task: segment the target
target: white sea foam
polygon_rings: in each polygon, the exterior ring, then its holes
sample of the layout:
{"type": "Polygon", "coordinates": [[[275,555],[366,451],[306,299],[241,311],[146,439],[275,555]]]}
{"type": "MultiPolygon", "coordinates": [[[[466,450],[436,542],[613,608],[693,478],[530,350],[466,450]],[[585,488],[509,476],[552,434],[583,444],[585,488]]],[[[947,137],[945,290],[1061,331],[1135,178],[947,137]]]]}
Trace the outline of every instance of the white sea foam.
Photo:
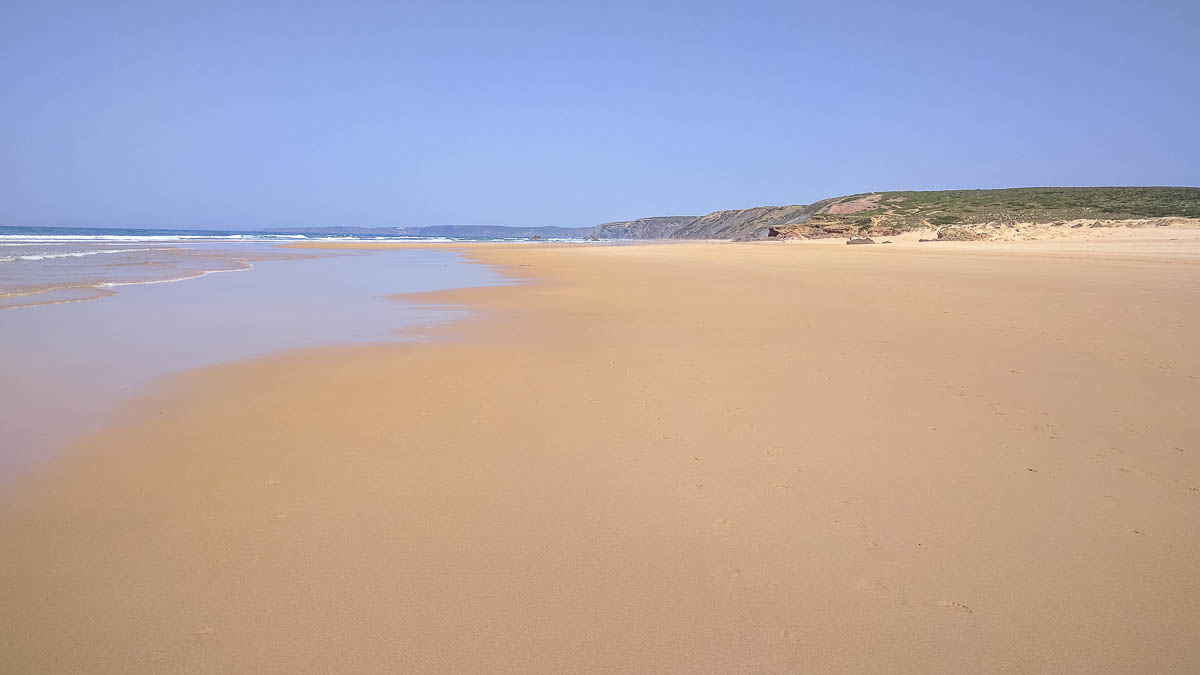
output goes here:
{"type": "Polygon", "coordinates": [[[33,261],[72,257],[82,257],[100,254],[106,254],[140,252],[155,250],[150,248],[137,248],[135,249],[110,249],[98,250],[78,251],[63,253],[39,253],[10,256],[0,256],[0,262],[33,261]]]}
{"type": "Polygon", "coordinates": [[[237,261],[241,264],[245,265],[245,267],[230,269],[209,270],[199,271],[192,275],[174,278],[123,282],[108,282],[96,284],[94,288],[111,288],[123,286],[141,285],[171,283],[199,278],[210,274],[247,271],[254,268],[252,264],[244,261],[237,261]]]}
{"type": "Polygon", "coordinates": [[[188,235],[55,235],[33,234],[0,234],[0,241],[37,242],[79,242],[102,241],[166,241],[200,239],[216,239],[225,237],[188,235]]]}
{"type": "MultiPolygon", "coordinates": [[[[479,239],[468,237],[420,236],[309,235],[301,234],[270,234],[254,233],[250,234],[150,235],[84,235],[0,234],[0,246],[14,246],[34,244],[45,245],[60,245],[69,243],[114,242],[136,243],[141,242],[187,242],[191,243],[212,242],[267,243],[284,241],[359,242],[397,242],[442,243],[482,241],[528,241],[522,237],[479,239]]],[[[570,239],[548,238],[543,241],[579,241],[570,239]]]]}
{"type": "Polygon", "coordinates": [[[145,242],[208,241],[266,242],[282,240],[301,240],[310,238],[301,234],[257,234],[205,235],[86,235],[79,234],[63,235],[34,234],[0,234],[0,242],[42,243],[99,242],[145,242]]]}

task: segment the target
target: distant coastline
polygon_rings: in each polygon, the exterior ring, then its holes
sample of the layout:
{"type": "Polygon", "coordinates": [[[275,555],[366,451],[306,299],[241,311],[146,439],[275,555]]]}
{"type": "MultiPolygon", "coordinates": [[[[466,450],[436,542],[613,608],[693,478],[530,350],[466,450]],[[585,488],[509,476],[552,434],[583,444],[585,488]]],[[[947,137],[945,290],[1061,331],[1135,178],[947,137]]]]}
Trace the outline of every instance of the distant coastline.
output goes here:
{"type": "Polygon", "coordinates": [[[976,190],[870,192],[827,198],[808,204],[756,207],[718,211],[700,216],[659,216],[580,227],[439,226],[382,228],[340,227],[297,229],[305,234],[375,236],[477,238],[656,239],[742,239],[794,238],[803,239],[862,236],[893,236],[914,230],[973,227],[978,239],[992,238],[989,229],[1083,221],[1111,224],[1169,218],[1200,219],[1200,187],[1037,187],[976,190]]]}
{"type": "Polygon", "coordinates": [[[247,230],[202,229],[166,229],[0,226],[0,243],[30,239],[134,241],[173,240],[271,241],[338,240],[445,242],[549,240],[554,241],[678,239],[687,240],[732,240],[807,239],[889,236],[924,230],[938,238],[996,239],[1004,230],[1025,226],[1137,226],[1175,224],[1200,224],[1200,187],[1039,187],[972,190],[867,192],[824,199],[812,203],[724,210],[702,215],[655,216],[583,227],[474,225],[449,225],[386,227],[333,226],[247,230]]]}

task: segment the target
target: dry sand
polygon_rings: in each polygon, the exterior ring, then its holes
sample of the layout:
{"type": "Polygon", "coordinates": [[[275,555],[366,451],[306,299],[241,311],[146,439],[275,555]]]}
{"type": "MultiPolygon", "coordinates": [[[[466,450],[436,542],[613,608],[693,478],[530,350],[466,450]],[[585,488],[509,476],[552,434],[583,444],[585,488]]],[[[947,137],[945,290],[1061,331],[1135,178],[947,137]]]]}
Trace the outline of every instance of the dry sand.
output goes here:
{"type": "Polygon", "coordinates": [[[1056,244],[816,245],[474,246],[467,254],[536,281],[530,285],[466,290],[421,299],[476,306],[482,317],[445,328],[446,343],[313,350],[196,371],[173,378],[6,500],[0,524],[0,672],[822,672],[1196,672],[1200,664],[1200,279],[1200,247],[1193,233],[1187,241],[1087,250],[1056,244]]]}

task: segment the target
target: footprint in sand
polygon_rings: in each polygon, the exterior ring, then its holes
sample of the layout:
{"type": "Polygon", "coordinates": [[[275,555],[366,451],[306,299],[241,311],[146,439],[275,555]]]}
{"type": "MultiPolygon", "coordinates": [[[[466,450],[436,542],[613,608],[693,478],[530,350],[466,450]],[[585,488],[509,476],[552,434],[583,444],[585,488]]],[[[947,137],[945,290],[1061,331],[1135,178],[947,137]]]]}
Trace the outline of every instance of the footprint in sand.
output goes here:
{"type": "Polygon", "coordinates": [[[796,647],[800,645],[802,641],[802,637],[799,632],[791,629],[784,628],[776,631],[773,637],[775,642],[780,645],[790,647],[796,647]]]}
{"type": "Polygon", "coordinates": [[[873,535],[865,519],[862,518],[858,507],[848,500],[844,500],[840,503],[844,506],[844,518],[837,519],[833,522],[838,527],[856,530],[856,535],[868,550],[878,550],[883,547],[873,539],[873,535]]]}
{"type": "Polygon", "coordinates": [[[906,604],[907,600],[898,590],[876,579],[868,578],[863,578],[858,581],[855,588],[860,592],[867,593],[883,600],[890,600],[897,604],[906,604]]]}
{"type": "Polygon", "coordinates": [[[205,641],[214,633],[214,627],[206,627],[206,628],[196,631],[188,638],[188,642],[197,643],[205,641]]]}
{"type": "Polygon", "coordinates": [[[767,632],[764,637],[764,652],[751,659],[742,663],[734,671],[748,675],[784,672],[805,672],[801,668],[801,652],[804,646],[799,633],[790,629],[780,629],[767,632]]]}
{"type": "Polygon", "coordinates": [[[889,587],[883,583],[874,579],[864,578],[859,580],[856,586],[859,591],[869,591],[875,593],[885,594],[891,591],[889,587]]]}
{"type": "Polygon", "coordinates": [[[734,567],[723,567],[714,569],[712,573],[715,579],[722,581],[728,588],[744,591],[747,587],[743,580],[743,572],[740,568],[734,567]]]}
{"type": "Polygon", "coordinates": [[[713,531],[716,536],[727,537],[731,535],[732,531],[732,524],[728,519],[720,518],[714,522],[713,531]]]}
{"type": "Polygon", "coordinates": [[[698,499],[702,500],[707,498],[706,487],[705,483],[694,482],[696,477],[682,478],[675,483],[672,489],[676,496],[681,499],[698,499]]]}
{"type": "Polygon", "coordinates": [[[841,527],[863,530],[867,528],[866,522],[860,517],[859,512],[852,502],[848,501],[842,501],[841,504],[846,507],[844,517],[839,519],[835,519],[835,524],[841,527]]]}

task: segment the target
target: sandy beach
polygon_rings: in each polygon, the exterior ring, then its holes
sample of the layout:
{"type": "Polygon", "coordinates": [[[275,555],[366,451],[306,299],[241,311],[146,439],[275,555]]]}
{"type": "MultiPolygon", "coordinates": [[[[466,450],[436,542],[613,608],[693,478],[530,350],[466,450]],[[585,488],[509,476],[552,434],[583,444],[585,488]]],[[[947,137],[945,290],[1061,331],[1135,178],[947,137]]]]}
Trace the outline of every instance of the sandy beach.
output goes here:
{"type": "Polygon", "coordinates": [[[834,243],[456,246],[468,257],[528,283],[419,295],[415,300],[474,310],[475,318],[442,326],[437,343],[317,348],[188,371],[160,382],[113,420],[18,486],[0,502],[0,672],[1194,672],[1200,668],[1200,355],[1200,241],[1196,230],[1165,230],[1110,240],[850,246],[834,243]]]}

